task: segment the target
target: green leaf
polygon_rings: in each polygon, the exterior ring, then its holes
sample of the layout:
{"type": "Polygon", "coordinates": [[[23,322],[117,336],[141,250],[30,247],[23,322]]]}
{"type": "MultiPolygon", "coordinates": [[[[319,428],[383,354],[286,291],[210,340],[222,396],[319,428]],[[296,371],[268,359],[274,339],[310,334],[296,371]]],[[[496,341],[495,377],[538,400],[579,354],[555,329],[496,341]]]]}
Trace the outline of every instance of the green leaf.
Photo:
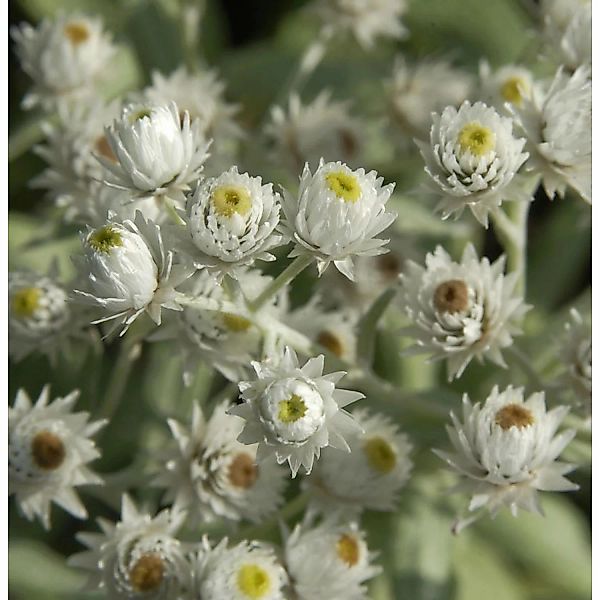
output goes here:
{"type": "Polygon", "coordinates": [[[374,353],[376,332],[378,323],[398,290],[395,286],[384,291],[373,303],[369,309],[361,319],[358,325],[358,330],[357,349],[359,360],[363,362],[367,365],[371,365],[374,353]]]}

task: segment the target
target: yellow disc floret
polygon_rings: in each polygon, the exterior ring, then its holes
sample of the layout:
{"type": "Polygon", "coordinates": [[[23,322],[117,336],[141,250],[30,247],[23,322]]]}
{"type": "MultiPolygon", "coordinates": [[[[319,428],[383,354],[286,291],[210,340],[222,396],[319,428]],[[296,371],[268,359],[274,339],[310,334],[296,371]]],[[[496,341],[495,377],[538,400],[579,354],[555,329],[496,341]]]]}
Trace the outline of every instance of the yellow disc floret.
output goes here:
{"type": "Polygon", "coordinates": [[[295,422],[304,416],[307,410],[307,406],[300,396],[293,393],[289,400],[283,400],[279,402],[279,408],[278,417],[280,421],[287,424],[295,422]]]}
{"type": "Polygon", "coordinates": [[[393,448],[386,440],[381,437],[372,437],[366,441],[363,448],[370,466],[376,471],[385,474],[393,470],[396,464],[396,454],[393,448]]]}
{"type": "Polygon", "coordinates": [[[25,318],[31,317],[39,307],[39,303],[42,292],[39,288],[33,287],[28,287],[19,290],[15,293],[12,299],[12,309],[15,314],[20,317],[25,318]]]}
{"type": "Polygon", "coordinates": [[[85,23],[77,22],[71,22],[66,25],[64,29],[65,36],[66,36],[73,46],[77,46],[88,40],[90,36],[90,31],[85,23]]]}
{"type": "Polygon", "coordinates": [[[247,598],[254,599],[258,599],[262,598],[268,594],[271,587],[271,583],[269,575],[265,569],[255,564],[244,564],[239,569],[237,577],[237,584],[239,589],[247,598]]]}
{"type": "Polygon", "coordinates": [[[504,100],[513,104],[518,105],[522,104],[523,97],[528,91],[528,86],[524,79],[520,77],[515,76],[508,79],[502,84],[500,92],[504,100]]]}
{"type": "Polygon", "coordinates": [[[230,313],[223,313],[222,317],[226,328],[231,331],[235,333],[239,333],[247,331],[252,325],[251,321],[244,317],[230,313]]]}
{"type": "Polygon", "coordinates": [[[114,247],[122,246],[123,242],[120,233],[111,226],[107,225],[94,231],[89,238],[89,244],[95,251],[107,253],[114,247]]]}
{"type": "Polygon", "coordinates": [[[350,173],[341,170],[339,171],[333,171],[325,175],[326,180],[330,190],[334,192],[336,196],[346,202],[355,203],[361,197],[361,189],[358,181],[356,177],[350,173]]]}
{"type": "Polygon", "coordinates": [[[343,534],[336,543],[336,552],[338,556],[347,566],[352,567],[358,563],[360,556],[360,547],[358,541],[354,536],[347,534],[343,534]]]}
{"type": "Polygon", "coordinates": [[[219,215],[230,218],[236,213],[243,217],[247,215],[251,210],[252,204],[250,193],[246,188],[240,186],[226,185],[215,187],[212,193],[212,203],[215,210],[219,215]]]}
{"type": "Polygon", "coordinates": [[[495,149],[495,133],[489,128],[482,125],[478,122],[471,122],[464,126],[461,130],[458,136],[458,142],[462,151],[471,153],[476,156],[482,156],[495,149]]]}
{"type": "Polygon", "coordinates": [[[131,584],[135,591],[143,593],[155,590],[160,586],[164,578],[165,570],[163,559],[156,553],[148,553],[142,555],[136,562],[129,572],[129,579],[131,584]]]}

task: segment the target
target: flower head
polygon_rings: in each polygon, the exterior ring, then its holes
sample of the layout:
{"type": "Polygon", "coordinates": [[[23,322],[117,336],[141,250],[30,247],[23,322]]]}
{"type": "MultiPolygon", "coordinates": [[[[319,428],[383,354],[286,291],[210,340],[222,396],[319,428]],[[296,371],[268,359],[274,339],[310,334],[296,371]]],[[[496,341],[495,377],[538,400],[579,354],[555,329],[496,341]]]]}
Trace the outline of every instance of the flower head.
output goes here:
{"type": "Polygon", "coordinates": [[[51,110],[66,99],[71,104],[86,99],[92,99],[96,93],[95,84],[99,77],[104,73],[115,51],[109,35],[105,33],[100,19],[74,14],[69,16],[59,15],[52,21],[45,19],[35,28],[26,23],[11,29],[11,34],[16,43],[16,51],[23,69],[34,81],[34,89],[23,99],[23,107],[28,109],[40,104],[46,109],[51,110]]]}
{"type": "Polygon", "coordinates": [[[396,214],[385,212],[385,206],[394,188],[394,184],[383,185],[383,180],[374,170],[367,173],[362,168],[354,171],[341,162],[321,163],[313,175],[307,163],[304,168],[297,197],[285,191],[283,206],[285,217],[281,227],[296,245],[289,256],[308,254],[315,256],[320,275],[332,261],[337,269],[349,278],[353,280],[353,267],[352,256],[359,255],[375,256],[386,252],[384,246],[389,240],[374,238],[394,221],[396,214]]]}
{"type": "Polygon", "coordinates": [[[228,549],[228,541],[225,537],[216,547],[211,548],[208,541],[204,539],[195,563],[196,595],[203,600],[219,600],[227,598],[229,600],[284,600],[288,597],[285,592],[288,581],[287,574],[273,548],[264,543],[243,541],[228,549]]]}
{"type": "Polygon", "coordinates": [[[379,573],[381,569],[372,564],[374,555],[368,551],[364,533],[358,529],[356,523],[337,524],[330,518],[317,526],[311,526],[307,523],[297,525],[285,542],[285,564],[291,580],[295,597],[299,600],[313,600],[317,598],[326,598],[330,600],[361,600],[366,598],[365,582],[379,573]]]}
{"type": "Polygon", "coordinates": [[[190,598],[192,590],[192,565],[186,561],[186,546],[174,537],[186,514],[164,510],[154,517],[139,511],[128,496],[124,495],[122,499],[121,520],[115,524],[101,518],[97,521],[103,533],[79,533],[76,538],[90,550],[72,556],[69,560],[70,565],[90,571],[89,587],[103,591],[109,598],[117,600],[132,600],[136,599],[165,600],[190,598]]]}
{"type": "Polygon", "coordinates": [[[519,326],[520,320],[529,308],[515,289],[517,274],[503,275],[505,260],[504,255],[491,265],[487,258],[478,259],[475,249],[470,243],[465,249],[460,263],[455,263],[440,245],[436,251],[427,255],[425,268],[410,261],[401,276],[401,301],[405,311],[414,324],[406,331],[415,337],[417,346],[424,352],[432,353],[434,359],[447,359],[447,371],[450,380],[461,375],[474,356],[481,361],[486,358],[501,366],[505,366],[500,350],[513,344],[513,336],[521,332],[519,326]]]}
{"type": "Polygon", "coordinates": [[[362,509],[391,511],[395,509],[399,492],[407,482],[412,466],[409,456],[412,447],[406,435],[399,432],[397,427],[386,415],[370,414],[365,410],[353,411],[353,416],[363,428],[363,433],[356,433],[347,440],[351,450],[349,454],[330,448],[325,448],[311,475],[304,481],[311,494],[314,506],[323,511],[345,511],[358,514],[362,509]]]}
{"type": "Polygon", "coordinates": [[[189,113],[184,112],[182,117],[175,101],[166,105],[130,104],[123,109],[121,117],[105,130],[108,144],[116,161],[100,154],[96,156],[107,169],[105,183],[118,189],[128,190],[134,197],[164,195],[175,201],[183,201],[184,193],[190,189],[190,183],[199,179],[203,164],[207,158],[209,145],[203,135],[198,121],[190,119],[189,113]]]}
{"type": "Polygon", "coordinates": [[[514,177],[529,155],[522,151],[526,140],[515,138],[512,131],[512,120],[501,116],[492,108],[481,102],[472,105],[466,100],[458,110],[451,106],[445,108],[441,115],[434,114],[430,135],[430,145],[416,140],[426,164],[425,170],[430,177],[429,188],[441,198],[438,208],[444,219],[454,213],[461,214],[465,207],[469,207],[478,221],[487,228],[488,214],[502,204],[502,200],[529,200],[514,177]]]}
{"type": "Polygon", "coordinates": [[[350,114],[347,103],[332,101],[328,92],[322,92],[310,103],[304,106],[297,94],[291,94],[287,110],[279,106],[272,108],[271,121],[266,128],[266,132],[273,143],[275,156],[278,161],[286,164],[294,175],[301,170],[305,163],[317,167],[320,159],[329,160],[340,159],[348,164],[357,160],[363,140],[363,124],[350,114]]]}
{"type": "Polygon", "coordinates": [[[507,387],[502,393],[496,385],[482,406],[478,403],[473,407],[466,394],[463,398],[463,422],[451,413],[453,425],[446,428],[453,448],[452,453],[435,450],[436,454],[446,462],[463,477],[463,484],[458,487],[468,491],[472,494],[469,510],[474,511],[485,506],[493,516],[504,506],[509,507],[513,515],[517,514],[519,508],[543,514],[536,491],[566,491],[579,488],[563,476],[575,467],[556,460],[575,435],[574,429],[556,433],[568,410],[566,406],[559,406],[547,412],[543,392],[534,393],[528,399],[524,399],[523,388],[507,387]]]}
{"type": "Polygon", "coordinates": [[[251,265],[256,259],[265,260],[274,260],[274,256],[267,251],[281,244],[281,236],[274,232],[279,222],[280,202],[279,194],[273,192],[272,184],[263,184],[260,177],[252,177],[247,174],[240,174],[235,166],[218,177],[206,179],[198,184],[193,194],[188,198],[186,213],[186,235],[190,237],[189,251],[198,267],[206,267],[221,275],[230,271],[234,274],[239,267],[251,265]]]}
{"type": "Polygon", "coordinates": [[[521,106],[525,98],[531,98],[533,91],[536,86],[532,74],[527,68],[516,65],[505,65],[494,71],[486,61],[481,61],[479,70],[481,91],[483,100],[501,112],[506,112],[504,107],[506,103],[517,106],[521,106]]]}
{"type": "Polygon", "coordinates": [[[15,496],[20,509],[29,520],[38,517],[46,529],[50,529],[50,503],[54,502],[79,519],[87,518],[87,513],[74,488],[81,485],[101,484],[103,480],[88,468],[86,464],[101,456],[91,438],[104,425],[105,421],[88,422],[88,412],[71,412],[80,393],[75,390],[63,398],[59,397],[49,403],[50,389],[47,384],[43,389],[36,403],[32,404],[26,392],[22,389],[18,391],[13,407],[9,407],[8,420],[9,494],[15,496]]]}
{"type": "Polygon", "coordinates": [[[244,403],[231,408],[229,413],[246,419],[245,427],[237,439],[244,444],[258,443],[257,460],[259,465],[274,453],[278,463],[288,461],[294,478],[302,465],[309,474],[315,458],[319,457],[322,448],[330,446],[349,452],[345,438],[361,428],[343,407],[363,397],[362,393],[346,390],[336,389],[335,385],[346,373],[340,372],[323,375],[324,356],[312,358],[300,369],[296,354],[287,347],[277,363],[273,359],[252,363],[257,377],[254,381],[241,381],[239,386],[244,403]]]}
{"type": "Polygon", "coordinates": [[[194,405],[191,424],[189,428],[174,420],[167,421],[177,444],[165,455],[164,466],[155,479],[155,484],[166,489],[165,500],[174,502],[176,507],[186,510],[194,520],[207,521],[222,518],[234,520],[247,519],[254,522],[259,522],[277,509],[283,501],[282,493],[286,482],[284,470],[273,462],[264,462],[260,466],[256,464],[256,446],[243,445],[236,440],[243,427],[242,419],[225,413],[230,404],[225,401],[214,408],[211,418],[207,422],[198,404],[194,405]]]}
{"type": "Polygon", "coordinates": [[[515,121],[527,139],[527,149],[531,155],[526,168],[541,175],[546,193],[551,199],[557,194],[563,198],[567,187],[573,188],[585,201],[591,203],[591,112],[592,104],[590,70],[586,67],[580,67],[571,76],[559,68],[548,90],[544,93],[534,93],[531,99],[525,99],[520,107],[513,106],[512,111],[515,121]]]}
{"type": "Polygon", "coordinates": [[[122,224],[109,222],[105,225],[82,235],[84,254],[78,261],[82,276],[87,277],[87,290],[75,290],[75,298],[85,303],[100,307],[103,316],[96,322],[118,319],[124,326],[123,332],[145,310],[157,325],[161,323],[161,307],[182,310],[177,301],[177,293],[174,289],[194,272],[186,263],[174,264],[173,252],[165,250],[159,225],[145,219],[139,211],[134,221],[125,220],[122,224]]]}

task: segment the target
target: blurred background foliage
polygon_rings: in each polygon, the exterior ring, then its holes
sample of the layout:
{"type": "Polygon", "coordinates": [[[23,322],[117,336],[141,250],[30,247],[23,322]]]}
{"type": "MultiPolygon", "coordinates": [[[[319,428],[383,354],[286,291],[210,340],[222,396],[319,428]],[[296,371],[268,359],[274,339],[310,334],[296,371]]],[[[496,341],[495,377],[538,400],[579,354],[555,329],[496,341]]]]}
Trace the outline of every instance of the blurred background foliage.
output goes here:
{"type": "MultiPolygon", "coordinates": [[[[374,398],[373,402],[394,417],[416,441],[415,474],[395,514],[370,513],[363,520],[385,573],[372,583],[372,597],[378,600],[406,599],[417,600],[583,600],[590,597],[591,581],[589,465],[573,474],[582,489],[577,494],[544,496],[546,519],[524,513],[517,520],[504,513],[495,520],[483,520],[456,538],[449,532],[455,509],[443,494],[454,478],[445,475],[428,446],[445,442],[441,420],[407,412],[388,399],[374,398]]],[[[23,386],[33,398],[50,381],[55,395],[81,388],[79,407],[98,415],[111,395],[123,387],[122,400],[110,424],[97,438],[103,454],[95,469],[108,475],[106,489],[84,488],[82,494],[91,515],[117,519],[115,501],[136,473],[140,484],[146,482],[141,465],[167,437],[164,416],[186,416],[192,399],[210,399],[226,385],[222,378],[201,367],[192,388],[183,390],[179,363],[168,345],[145,345],[126,382],[111,379],[112,368],[119,359],[119,344],[111,343],[100,349],[83,345],[53,366],[44,358],[32,357],[10,367],[9,400],[23,386]]],[[[394,55],[447,57],[474,73],[482,56],[495,65],[521,61],[535,63],[533,22],[529,2],[516,0],[412,0],[405,20],[411,36],[403,42],[382,44],[368,54],[350,41],[334,47],[309,81],[302,96],[312,98],[323,88],[333,89],[337,98],[351,97],[356,113],[368,116],[383,111],[382,82],[390,75],[394,55]]],[[[207,0],[200,41],[205,64],[217,69],[227,86],[228,98],[241,106],[240,120],[248,129],[259,125],[292,71],[302,51],[318,32],[318,24],[305,9],[305,0],[207,0]]],[[[546,364],[570,305],[590,311],[590,236],[589,207],[569,197],[551,203],[540,193],[532,207],[529,230],[527,301],[536,306],[526,320],[527,337],[518,341],[537,366],[546,364]]],[[[46,272],[52,260],[57,260],[64,280],[74,275],[70,258],[80,247],[76,228],[62,225],[41,191],[29,188],[29,182],[44,166],[30,148],[41,139],[39,114],[24,113],[18,105],[30,83],[11,52],[9,75],[10,118],[9,268],[46,272]]],[[[168,73],[184,62],[178,0],[12,0],[9,4],[9,23],[36,22],[60,11],[99,14],[122,45],[109,97],[146,85],[154,68],[168,73]]],[[[53,508],[51,533],[22,519],[11,504],[9,568],[10,598],[33,600],[64,600],[93,597],[79,591],[84,576],[66,567],[64,557],[82,549],[74,538],[76,531],[95,529],[94,521],[80,522],[53,508]]],[[[443,224],[410,193],[422,174],[422,163],[416,149],[411,160],[394,161],[393,148],[374,148],[368,168],[376,168],[389,181],[397,181],[398,231],[418,237],[423,253],[441,241],[455,253],[471,238],[493,259],[501,252],[495,237],[465,220],[443,224]]],[[[422,358],[401,358],[392,316],[377,339],[376,362],[379,374],[419,398],[435,378],[443,389],[438,392],[452,409],[465,389],[476,398],[487,393],[493,384],[529,384],[520,370],[471,365],[459,383],[448,385],[437,368],[425,365],[422,358]]],[[[246,158],[242,167],[268,178],[264,156],[246,158]]],[[[314,276],[305,272],[294,287],[295,299],[306,298],[314,276]]],[[[148,489],[142,499],[157,506],[158,494],[148,489]]]]}

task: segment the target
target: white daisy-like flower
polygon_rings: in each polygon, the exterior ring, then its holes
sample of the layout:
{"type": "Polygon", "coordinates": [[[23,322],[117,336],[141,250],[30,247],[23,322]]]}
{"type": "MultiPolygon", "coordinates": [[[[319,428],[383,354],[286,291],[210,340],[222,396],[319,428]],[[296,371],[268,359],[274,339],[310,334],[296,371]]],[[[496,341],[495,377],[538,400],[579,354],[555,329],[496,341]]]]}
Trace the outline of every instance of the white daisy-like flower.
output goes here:
{"type": "Polygon", "coordinates": [[[233,117],[238,111],[238,107],[225,101],[224,95],[225,86],[213,71],[204,71],[189,73],[183,66],[166,76],[158,72],[152,72],[152,85],[142,90],[142,96],[147,103],[156,106],[176,102],[183,118],[183,110],[188,112],[191,120],[199,124],[199,128],[205,139],[213,139],[209,164],[212,172],[216,162],[222,162],[232,155],[243,132],[233,117]]]}
{"type": "Polygon", "coordinates": [[[589,319],[584,319],[577,309],[573,308],[570,311],[570,320],[564,325],[564,334],[560,344],[561,348],[561,361],[566,371],[563,377],[564,383],[573,391],[583,403],[586,412],[591,415],[592,387],[592,350],[591,327],[589,319]]]}
{"type": "Polygon", "coordinates": [[[321,18],[325,27],[330,27],[335,31],[351,33],[362,47],[367,50],[372,48],[376,39],[380,37],[385,38],[399,39],[407,36],[407,31],[401,20],[407,8],[405,0],[315,0],[314,8],[321,18]]]}
{"type": "Polygon", "coordinates": [[[284,190],[283,208],[285,216],[280,229],[296,244],[289,257],[307,255],[316,257],[319,274],[323,273],[332,261],[337,269],[347,277],[353,279],[353,257],[358,255],[375,256],[386,252],[385,245],[389,240],[374,237],[391,225],[397,216],[384,210],[396,184],[383,185],[383,180],[374,170],[366,173],[364,169],[351,170],[348,166],[340,162],[321,162],[313,175],[307,163],[304,168],[297,197],[284,190]]]}
{"type": "Polygon", "coordinates": [[[426,163],[425,170],[429,176],[428,186],[436,195],[441,197],[438,208],[442,213],[442,219],[456,213],[459,217],[465,207],[469,207],[475,217],[484,227],[488,227],[488,215],[506,200],[528,201],[531,197],[524,190],[515,174],[528,158],[528,153],[522,152],[526,139],[514,137],[512,119],[501,116],[492,108],[480,101],[472,105],[466,100],[458,110],[452,106],[446,107],[441,114],[432,114],[433,124],[431,128],[429,144],[415,140],[426,163]]]}
{"type": "Polygon", "coordinates": [[[47,353],[51,359],[64,345],[69,343],[70,338],[79,334],[84,324],[82,317],[73,306],[68,303],[66,290],[56,282],[55,276],[43,276],[26,272],[10,272],[8,280],[9,312],[9,353],[12,358],[18,361],[33,352],[47,353]]]}
{"type": "Polygon", "coordinates": [[[33,79],[34,87],[25,97],[22,104],[27,110],[39,104],[46,110],[55,109],[59,103],[66,101],[70,104],[97,96],[96,84],[100,76],[106,74],[108,65],[115,52],[110,35],[104,31],[102,21],[98,18],[74,14],[69,16],[59,15],[52,21],[45,19],[35,28],[26,23],[11,29],[11,34],[16,44],[16,51],[23,69],[33,79]]]}
{"type": "Polygon", "coordinates": [[[411,65],[402,57],[398,57],[395,62],[391,80],[387,82],[386,88],[392,120],[406,136],[426,140],[430,132],[432,112],[440,112],[447,106],[459,106],[468,98],[473,87],[473,78],[466,72],[453,66],[445,60],[424,60],[411,65]]]}
{"type": "Polygon", "coordinates": [[[272,277],[264,275],[255,269],[238,272],[240,296],[231,297],[218,280],[206,268],[198,271],[177,289],[189,298],[206,299],[233,304],[235,312],[225,310],[208,310],[192,305],[184,306],[182,311],[169,317],[150,337],[150,341],[176,340],[184,358],[183,373],[185,384],[190,383],[197,370],[198,360],[202,360],[235,383],[248,377],[248,367],[251,361],[259,356],[264,335],[257,322],[264,318],[275,318],[284,313],[287,305],[287,291],[285,287],[256,312],[248,312],[246,299],[252,301],[273,281],[272,277]]]}
{"type": "Polygon", "coordinates": [[[512,106],[511,111],[517,124],[527,138],[527,149],[530,155],[527,165],[528,169],[541,175],[546,193],[551,199],[557,194],[563,198],[567,187],[574,189],[585,201],[591,203],[591,118],[592,100],[590,70],[586,67],[581,67],[571,75],[566,74],[562,69],[558,70],[548,90],[544,93],[534,93],[531,99],[525,98],[521,106],[512,106]]]}
{"type": "Polygon", "coordinates": [[[361,428],[344,407],[365,396],[361,393],[336,388],[336,384],[346,373],[340,371],[323,376],[324,355],[309,359],[301,369],[294,350],[286,347],[281,357],[273,357],[261,363],[254,361],[252,365],[256,373],[256,380],[239,382],[243,403],[230,409],[229,413],[246,419],[245,427],[237,439],[244,444],[258,443],[257,460],[259,465],[274,454],[279,464],[288,461],[294,478],[302,465],[309,474],[315,459],[319,457],[322,448],[329,446],[342,450],[350,451],[345,438],[361,428]]]}
{"type": "Polygon", "coordinates": [[[285,541],[284,551],[286,568],[289,574],[294,598],[301,600],[367,600],[367,590],[364,583],[379,573],[382,569],[372,564],[374,555],[368,551],[364,533],[359,530],[356,523],[338,524],[330,519],[317,526],[299,523],[285,541]]]}
{"type": "Polygon", "coordinates": [[[166,489],[164,500],[179,508],[186,510],[191,518],[198,522],[224,518],[236,521],[243,519],[259,522],[277,510],[283,501],[283,493],[287,480],[285,471],[273,461],[256,465],[256,446],[243,445],[236,440],[243,427],[243,420],[225,413],[231,403],[225,402],[215,407],[208,422],[198,405],[194,404],[190,428],[174,420],[167,421],[177,444],[165,454],[164,464],[154,481],[155,485],[166,489]]]}
{"type": "Polygon", "coordinates": [[[283,162],[295,176],[306,163],[316,168],[320,159],[329,160],[339,159],[347,163],[355,162],[360,153],[363,137],[363,124],[350,114],[347,102],[333,102],[329,92],[323,91],[311,103],[303,105],[298,95],[294,92],[290,97],[287,110],[279,106],[274,107],[271,112],[271,121],[267,126],[265,131],[273,146],[273,154],[276,161],[283,162]]]}
{"type": "Polygon", "coordinates": [[[18,391],[13,407],[8,409],[9,494],[14,495],[21,511],[30,520],[38,517],[46,529],[50,529],[50,503],[54,502],[79,519],[85,519],[88,514],[74,488],[81,485],[102,484],[102,479],[88,468],[86,464],[99,457],[100,453],[91,438],[107,421],[88,422],[88,412],[72,412],[80,391],[74,391],[63,398],[59,397],[50,402],[50,387],[46,384],[34,406],[24,389],[18,391]]]}
{"type": "Polygon", "coordinates": [[[166,105],[130,104],[123,109],[121,116],[105,129],[107,142],[117,162],[99,154],[98,158],[107,169],[104,180],[107,185],[129,191],[134,197],[165,196],[174,201],[182,201],[192,182],[197,181],[208,156],[207,150],[210,144],[204,137],[199,120],[191,120],[189,113],[183,111],[183,117],[174,101],[166,105]]]}
{"type": "Polygon", "coordinates": [[[481,98],[501,112],[505,112],[505,103],[521,106],[524,98],[531,98],[534,87],[537,87],[532,74],[527,68],[517,65],[508,64],[493,70],[487,61],[481,61],[479,66],[480,92],[481,98]]]}
{"type": "Polygon", "coordinates": [[[195,562],[196,597],[206,600],[287,600],[286,588],[288,581],[288,576],[273,548],[264,543],[243,541],[231,548],[227,547],[228,542],[227,538],[222,539],[216,547],[212,548],[204,537],[195,562]]]}
{"type": "Polygon", "coordinates": [[[234,166],[216,178],[209,178],[199,183],[194,192],[187,199],[185,236],[189,238],[184,241],[197,267],[206,267],[221,276],[229,271],[234,277],[239,267],[252,265],[256,259],[270,261],[275,259],[268,251],[281,244],[281,236],[274,231],[279,222],[280,202],[280,195],[273,191],[272,184],[263,184],[261,178],[238,173],[238,167],[234,166]]]}
{"type": "Polygon", "coordinates": [[[83,255],[76,258],[82,278],[86,280],[87,290],[75,290],[75,299],[101,309],[102,317],[94,322],[100,322],[117,319],[117,327],[123,326],[122,334],[141,313],[146,312],[158,326],[161,322],[161,308],[181,310],[175,288],[193,273],[193,269],[185,263],[174,264],[173,252],[164,248],[160,227],[147,219],[138,211],[134,221],[126,220],[122,224],[109,222],[102,227],[82,233],[83,255]]]}
{"type": "Polygon", "coordinates": [[[192,566],[186,559],[188,548],[174,537],[185,519],[185,514],[164,510],[154,517],[147,513],[139,511],[128,496],[124,495],[122,499],[121,520],[115,524],[103,518],[97,520],[103,533],[78,533],[76,538],[90,550],[69,557],[69,565],[90,571],[88,587],[102,591],[109,598],[116,600],[191,600],[193,587],[192,566]]]}
{"type": "MultiPolygon", "coordinates": [[[[575,466],[556,460],[575,435],[575,430],[557,431],[568,410],[566,406],[559,406],[547,412],[543,392],[534,393],[525,401],[523,388],[508,387],[501,393],[496,385],[482,406],[478,403],[473,406],[466,394],[463,398],[463,417],[462,422],[451,412],[452,424],[447,430],[454,452],[433,451],[463,477],[463,482],[455,489],[468,491],[472,496],[469,506],[471,512],[486,506],[493,517],[504,506],[509,508],[515,517],[520,509],[543,514],[537,491],[574,491],[579,487],[564,477],[575,466]]],[[[473,519],[467,519],[465,525],[473,519]]]]}
{"type": "Polygon", "coordinates": [[[400,490],[405,486],[412,468],[412,462],[409,456],[412,448],[407,436],[400,433],[398,427],[386,416],[379,414],[371,414],[364,409],[354,411],[353,416],[365,431],[354,435],[347,440],[351,450],[349,454],[328,448],[324,449],[320,459],[305,483],[312,496],[312,503],[319,510],[327,512],[338,511],[358,513],[364,509],[383,511],[391,511],[395,510],[400,490]]]}
{"type": "Polygon", "coordinates": [[[481,363],[484,358],[506,368],[501,351],[513,343],[513,336],[521,333],[520,322],[529,307],[515,291],[517,273],[504,275],[505,255],[491,264],[485,257],[480,260],[472,244],[467,244],[460,263],[453,262],[448,253],[439,245],[433,253],[426,254],[425,268],[409,260],[400,278],[401,284],[401,302],[406,313],[414,324],[404,331],[415,339],[414,353],[432,353],[432,359],[447,359],[448,380],[460,377],[468,364],[475,356],[481,363]]]}

